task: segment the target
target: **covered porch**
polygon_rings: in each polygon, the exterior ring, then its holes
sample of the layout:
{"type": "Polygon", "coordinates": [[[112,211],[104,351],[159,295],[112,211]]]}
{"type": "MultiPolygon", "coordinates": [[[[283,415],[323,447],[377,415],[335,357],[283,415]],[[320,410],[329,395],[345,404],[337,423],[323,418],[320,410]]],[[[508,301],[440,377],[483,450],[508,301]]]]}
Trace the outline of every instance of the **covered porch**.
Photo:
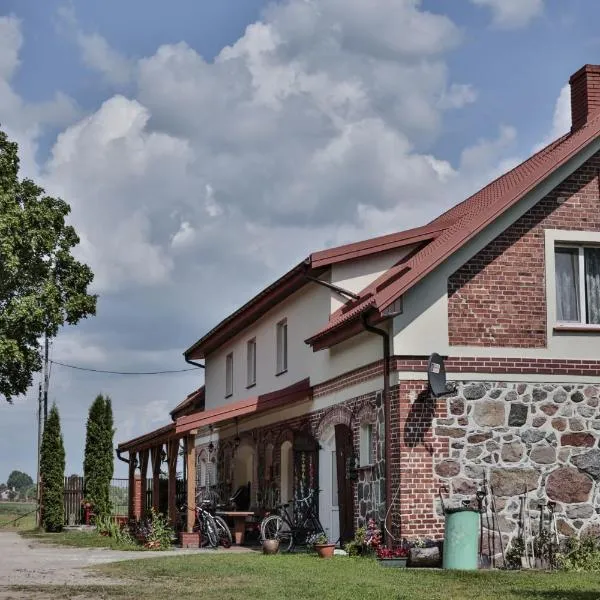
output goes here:
{"type": "Polygon", "coordinates": [[[128,464],[129,496],[128,516],[130,520],[145,519],[151,515],[151,510],[167,515],[172,525],[178,530],[192,533],[195,516],[194,509],[196,502],[196,479],[195,430],[191,430],[183,434],[177,433],[175,423],[171,423],[134,439],[121,443],[117,448],[117,457],[128,464]],[[181,510],[184,505],[187,509],[183,514],[181,510]]]}

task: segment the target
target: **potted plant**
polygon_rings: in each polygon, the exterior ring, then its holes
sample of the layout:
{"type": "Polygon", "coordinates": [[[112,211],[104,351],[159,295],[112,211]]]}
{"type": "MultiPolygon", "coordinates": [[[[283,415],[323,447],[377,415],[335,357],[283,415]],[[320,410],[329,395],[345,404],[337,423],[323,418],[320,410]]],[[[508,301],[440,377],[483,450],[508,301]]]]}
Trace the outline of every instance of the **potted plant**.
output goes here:
{"type": "Polygon", "coordinates": [[[279,548],[279,539],[264,539],[262,545],[263,553],[269,555],[278,553],[279,548]]]}
{"type": "Polygon", "coordinates": [[[335,543],[330,543],[325,533],[321,533],[314,539],[313,546],[316,551],[321,558],[329,558],[333,557],[335,548],[335,543]]]}
{"type": "Polygon", "coordinates": [[[385,546],[381,546],[376,549],[377,559],[381,566],[386,567],[391,567],[402,568],[406,567],[409,553],[407,548],[401,547],[390,549],[385,546]]]}

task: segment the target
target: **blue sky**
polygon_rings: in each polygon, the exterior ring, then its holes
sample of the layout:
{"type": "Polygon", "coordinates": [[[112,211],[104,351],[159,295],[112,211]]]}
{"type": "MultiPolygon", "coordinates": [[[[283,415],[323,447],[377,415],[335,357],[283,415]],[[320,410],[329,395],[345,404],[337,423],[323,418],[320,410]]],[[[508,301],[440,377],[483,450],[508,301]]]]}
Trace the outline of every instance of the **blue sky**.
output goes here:
{"type": "MultiPolygon", "coordinates": [[[[64,197],[73,206],[73,220],[83,240],[79,255],[93,267],[100,299],[98,317],[61,333],[53,347],[54,359],[95,368],[137,370],[185,367],[180,353],[229,312],[312,250],[421,224],[475,190],[568,127],[568,102],[556,103],[571,74],[584,64],[598,62],[600,5],[590,0],[368,0],[291,0],[271,5],[258,0],[85,2],[0,0],[0,118],[4,129],[21,144],[23,174],[37,178],[50,192],[64,197]]],[[[113,396],[119,440],[165,423],[168,410],[203,381],[198,373],[152,378],[123,378],[70,372],[55,367],[50,396],[58,402],[63,415],[69,472],[80,472],[86,410],[97,392],[113,396]]],[[[12,406],[0,405],[0,482],[14,468],[35,471],[35,405],[30,394],[12,406]]]]}

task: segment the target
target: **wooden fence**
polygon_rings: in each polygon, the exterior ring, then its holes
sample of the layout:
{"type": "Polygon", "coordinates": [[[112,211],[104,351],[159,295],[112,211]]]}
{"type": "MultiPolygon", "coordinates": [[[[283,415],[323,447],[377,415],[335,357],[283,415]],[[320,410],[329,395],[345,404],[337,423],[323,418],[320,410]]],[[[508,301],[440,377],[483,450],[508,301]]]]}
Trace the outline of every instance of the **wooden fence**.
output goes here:
{"type": "MultiPolygon", "coordinates": [[[[64,499],[65,525],[78,525],[82,524],[84,518],[82,504],[84,497],[84,478],[79,476],[65,477],[64,499]]],[[[123,516],[127,516],[128,512],[128,499],[129,494],[128,485],[128,479],[121,479],[117,478],[111,480],[110,490],[109,492],[113,515],[123,516]]]]}

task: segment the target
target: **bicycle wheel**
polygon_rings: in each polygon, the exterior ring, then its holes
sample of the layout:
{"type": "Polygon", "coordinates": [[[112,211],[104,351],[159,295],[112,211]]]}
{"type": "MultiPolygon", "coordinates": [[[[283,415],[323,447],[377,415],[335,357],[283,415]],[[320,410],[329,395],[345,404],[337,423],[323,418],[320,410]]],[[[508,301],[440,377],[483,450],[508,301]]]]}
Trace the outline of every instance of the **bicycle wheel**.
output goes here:
{"type": "Polygon", "coordinates": [[[230,548],[233,542],[231,532],[227,524],[224,519],[219,516],[215,516],[214,519],[218,539],[220,545],[226,548],[230,548]]]}
{"type": "Polygon", "coordinates": [[[261,524],[261,540],[277,539],[280,543],[280,550],[287,552],[291,551],[293,544],[293,535],[288,526],[280,516],[276,515],[271,515],[263,520],[261,524]]]}
{"type": "Polygon", "coordinates": [[[209,546],[215,549],[219,544],[219,540],[216,527],[215,522],[212,516],[207,514],[202,517],[203,522],[202,539],[202,546],[209,546]]]}

